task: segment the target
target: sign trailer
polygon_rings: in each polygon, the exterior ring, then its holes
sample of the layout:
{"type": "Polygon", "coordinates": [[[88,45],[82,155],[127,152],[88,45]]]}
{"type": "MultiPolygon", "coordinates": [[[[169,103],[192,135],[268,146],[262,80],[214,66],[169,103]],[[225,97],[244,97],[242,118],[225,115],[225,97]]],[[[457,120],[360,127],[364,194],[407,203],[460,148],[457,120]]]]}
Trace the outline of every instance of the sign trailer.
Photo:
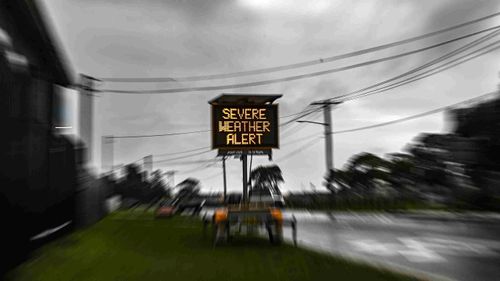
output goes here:
{"type": "MultiPolygon", "coordinates": [[[[247,159],[247,155],[268,155],[271,157],[273,148],[279,148],[279,130],[278,105],[272,103],[283,95],[254,95],[232,94],[223,94],[208,102],[211,106],[212,144],[212,149],[218,149],[218,155],[223,156],[224,161],[226,156],[234,155],[241,158],[243,169],[243,201],[247,202],[248,198],[247,159]]],[[[226,195],[226,185],[224,195],[226,195]]]]}
{"type": "Polygon", "coordinates": [[[260,225],[265,227],[272,243],[279,243],[282,239],[282,226],[287,223],[292,225],[294,241],[296,236],[296,220],[284,220],[280,209],[273,206],[253,205],[248,202],[248,178],[247,155],[266,155],[272,159],[272,149],[279,148],[279,125],[278,104],[272,103],[283,95],[258,95],[236,94],[223,94],[209,102],[211,110],[212,149],[218,149],[218,156],[223,156],[224,178],[224,201],[226,197],[226,189],[225,160],[229,155],[241,158],[243,171],[243,194],[242,198],[243,204],[236,206],[226,206],[225,208],[216,210],[211,220],[204,218],[205,227],[211,222],[214,227],[214,245],[222,238],[229,240],[230,230],[235,224],[239,230],[243,224],[249,227],[260,225]]]}

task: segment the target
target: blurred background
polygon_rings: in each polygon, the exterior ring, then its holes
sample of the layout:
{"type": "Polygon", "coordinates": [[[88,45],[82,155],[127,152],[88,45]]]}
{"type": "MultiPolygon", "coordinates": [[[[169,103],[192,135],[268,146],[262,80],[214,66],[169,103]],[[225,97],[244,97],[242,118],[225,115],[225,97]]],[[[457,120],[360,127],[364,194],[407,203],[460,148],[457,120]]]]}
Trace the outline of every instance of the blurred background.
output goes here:
{"type": "MultiPolygon", "coordinates": [[[[286,218],[295,217],[299,223],[298,240],[306,248],[418,272],[427,276],[466,280],[493,280],[500,272],[500,121],[499,61],[500,7],[498,1],[437,1],[423,5],[417,1],[272,1],[212,1],[144,1],[44,1],[25,0],[0,2],[0,135],[0,216],[2,223],[2,275],[30,260],[34,251],[50,242],[91,227],[118,212],[152,212],[152,216],[212,216],[217,208],[241,203],[246,199],[281,209],[286,218]],[[241,156],[222,156],[211,148],[209,99],[226,92],[241,94],[281,93],[279,126],[280,148],[264,155],[248,155],[249,166],[240,164],[241,156]]],[[[293,239],[285,232],[285,240],[293,239]]]]}

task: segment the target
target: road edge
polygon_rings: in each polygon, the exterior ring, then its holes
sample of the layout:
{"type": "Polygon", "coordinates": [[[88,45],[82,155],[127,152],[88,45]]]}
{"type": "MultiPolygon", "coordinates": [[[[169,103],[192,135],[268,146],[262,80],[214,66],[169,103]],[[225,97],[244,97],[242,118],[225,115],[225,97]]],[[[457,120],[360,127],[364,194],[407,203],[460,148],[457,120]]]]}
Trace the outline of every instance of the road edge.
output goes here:
{"type": "MultiPolygon", "coordinates": [[[[321,249],[299,239],[297,242],[298,247],[308,250],[328,255],[334,257],[339,258],[339,257],[349,261],[366,265],[384,270],[390,271],[401,274],[406,275],[412,276],[418,279],[424,280],[447,281],[457,281],[457,280],[438,274],[428,272],[393,263],[394,262],[384,262],[374,261],[361,255],[353,254],[348,254],[337,252],[333,252],[321,249]]],[[[293,246],[293,241],[285,236],[284,242],[288,244],[293,246]]]]}

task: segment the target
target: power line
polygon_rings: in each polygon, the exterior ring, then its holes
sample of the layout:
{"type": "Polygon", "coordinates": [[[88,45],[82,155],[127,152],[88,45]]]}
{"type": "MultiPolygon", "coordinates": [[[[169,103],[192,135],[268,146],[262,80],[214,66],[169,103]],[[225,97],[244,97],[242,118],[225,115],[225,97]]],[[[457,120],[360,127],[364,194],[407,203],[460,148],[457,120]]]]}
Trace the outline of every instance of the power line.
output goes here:
{"type": "MultiPolygon", "coordinates": [[[[365,130],[371,129],[375,128],[394,124],[407,121],[418,118],[437,113],[458,107],[459,106],[479,101],[489,96],[496,95],[499,93],[497,92],[491,92],[486,94],[485,94],[466,100],[450,105],[442,107],[422,113],[382,123],[351,129],[336,131],[332,132],[332,134],[339,134],[348,133],[365,130]]],[[[299,153],[306,150],[307,148],[311,147],[321,139],[321,137],[317,137],[308,142],[297,149],[276,160],[277,161],[282,161],[299,153]]]]}
{"type": "Polygon", "coordinates": [[[298,120],[315,113],[322,109],[320,108],[322,107],[314,107],[310,104],[300,113],[302,114],[297,114],[298,116],[291,119],[283,123],[282,126],[284,126],[293,123],[298,120]]]}
{"type": "MultiPolygon", "coordinates": [[[[405,84],[422,79],[429,76],[424,74],[436,69],[436,67],[426,72],[420,74],[421,78],[414,79],[418,76],[395,83],[394,84],[365,93],[360,93],[363,91],[398,79],[433,65],[444,60],[445,59],[462,52],[494,36],[498,35],[499,31],[497,30],[464,46],[429,62],[395,77],[347,94],[330,99],[338,99],[344,97],[344,100],[348,100],[386,91],[405,84]],[[355,97],[345,98],[351,96],[351,95],[355,97]],[[355,96],[357,93],[360,95],[355,96]]],[[[172,136],[199,133],[209,132],[212,130],[200,130],[196,131],[180,132],[170,133],[137,135],[115,136],[111,138],[117,139],[120,138],[144,138],[153,137],[172,136]]],[[[313,113],[317,112],[321,109],[315,108],[307,110],[307,106],[303,111],[293,114],[279,117],[282,118],[301,115],[282,124],[284,126],[313,113]]],[[[459,63],[462,63],[479,56],[477,55],[465,60],[459,63]]],[[[436,74],[451,67],[446,68],[431,74],[431,75],[436,74]]],[[[463,56],[446,64],[449,64],[465,57],[463,56]]],[[[484,48],[474,51],[477,52],[486,48],[485,46],[484,48]]],[[[493,50],[490,50],[479,55],[482,55],[493,50]]],[[[452,66],[458,65],[457,63],[452,66]]],[[[487,46],[488,48],[491,44],[487,46]]],[[[471,53],[467,55],[474,54],[471,53]]],[[[444,65],[439,67],[446,66],[444,65]]]]}
{"type": "Polygon", "coordinates": [[[173,166],[178,165],[186,165],[204,163],[215,163],[222,160],[215,158],[213,159],[202,159],[190,161],[183,161],[177,162],[165,161],[159,160],[161,161],[153,161],[153,164],[157,164],[156,165],[160,164],[169,163],[169,165],[173,166]]]}
{"type": "MultiPolygon", "coordinates": [[[[179,132],[175,132],[156,134],[152,134],[130,135],[126,135],[112,136],[114,135],[109,136],[109,138],[116,139],[125,139],[146,138],[158,137],[173,136],[202,133],[211,132],[211,128],[206,130],[199,130],[191,131],[179,132]]],[[[298,119],[302,118],[302,116],[306,116],[308,112],[314,113],[316,111],[312,110],[306,110],[304,109],[303,111],[293,114],[285,116],[281,116],[278,118],[283,118],[292,116],[300,114],[304,114],[298,119]]],[[[290,123],[294,122],[295,119],[289,121],[279,125],[280,126],[285,126],[289,124],[290,123]]],[[[180,153],[184,153],[182,152],[177,152],[180,153]]]]}
{"type": "MultiPolygon", "coordinates": [[[[446,63],[436,68],[432,68],[427,71],[402,81],[391,84],[387,86],[363,93],[362,92],[401,78],[417,72],[423,69],[438,63],[448,58],[465,51],[499,34],[500,30],[496,30],[491,33],[444,55],[430,61],[422,65],[404,73],[394,77],[375,84],[356,91],[329,99],[330,100],[344,99],[341,100],[346,101],[362,97],[373,94],[379,93],[416,81],[441,72],[448,69],[497,49],[496,47],[492,49],[471,57],[447,67],[445,66],[489,47],[497,43],[497,41],[482,48],[446,63]],[[435,71],[428,75],[424,75],[442,67],[446,68],[436,71],[435,71]]],[[[143,138],[182,135],[209,132],[212,130],[199,130],[197,131],[180,132],[157,134],[134,135],[118,136],[114,136],[111,138],[143,138]]],[[[283,118],[300,115],[280,125],[281,126],[285,126],[294,122],[306,116],[319,111],[322,108],[313,108],[308,110],[308,106],[300,112],[280,117],[283,118]]]]}
{"type": "Polygon", "coordinates": [[[345,100],[346,97],[353,96],[376,87],[399,79],[434,65],[446,59],[456,55],[462,53],[471,48],[479,44],[496,36],[500,33],[500,30],[496,30],[492,32],[463,46],[448,53],[444,55],[430,61],[424,64],[414,68],[401,74],[391,78],[369,86],[343,95],[337,96],[333,98],[328,99],[329,101],[336,100],[345,100]]]}
{"type": "Polygon", "coordinates": [[[168,136],[187,135],[185,134],[202,133],[209,132],[212,130],[199,130],[195,131],[177,132],[172,133],[154,134],[134,135],[111,136],[110,137],[110,138],[117,139],[123,139],[142,138],[159,137],[168,136]]]}
{"type": "MultiPolygon", "coordinates": [[[[456,66],[483,55],[487,53],[491,52],[500,48],[500,46],[495,47],[491,49],[477,54],[477,55],[467,58],[466,57],[479,51],[484,50],[500,42],[500,41],[496,41],[488,45],[473,52],[460,57],[445,64],[431,69],[418,75],[411,77],[399,82],[365,93],[349,98],[343,99],[343,101],[346,101],[366,96],[383,92],[412,82],[417,81],[436,74],[456,66]]],[[[198,133],[209,132],[212,130],[197,130],[199,131],[194,131],[170,133],[159,134],[141,135],[117,136],[112,136],[110,137],[116,139],[123,138],[143,138],[154,137],[171,136],[191,134],[198,133]]],[[[282,126],[292,123],[299,119],[311,114],[318,112],[321,108],[316,108],[306,111],[300,116],[284,123],[282,126]]],[[[385,81],[391,81],[395,78],[390,79],[385,81]]],[[[379,83],[375,85],[380,85],[384,83],[379,83]]],[[[398,77],[403,77],[403,75],[399,75],[398,77]]],[[[329,100],[337,99],[333,98],[329,100]]],[[[183,153],[182,151],[177,153],[183,153]]]]}
{"type": "Polygon", "coordinates": [[[218,176],[220,176],[224,173],[220,172],[216,173],[218,174],[213,174],[211,175],[200,179],[200,181],[202,181],[214,178],[218,176]]]}
{"type": "MultiPolygon", "coordinates": [[[[184,159],[193,157],[207,153],[214,151],[212,149],[208,149],[208,150],[191,154],[181,156],[172,158],[164,159],[158,159],[154,161],[154,163],[164,163],[176,160],[184,159]]],[[[287,143],[284,143],[283,146],[302,141],[306,139],[310,139],[310,138],[318,135],[316,134],[312,135],[309,135],[303,138],[296,139],[291,141],[287,143]]],[[[157,157],[158,155],[153,154],[153,157],[157,157]]],[[[142,158],[139,160],[138,161],[142,160],[142,158]]],[[[161,155],[163,154],[158,154],[161,155]]]]}
{"type": "Polygon", "coordinates": [[[309,104],[305,109],[299,112],[298,112],[291,114],[281,116],[278,118],[287,118],[299,115],[303,113],[309,106],[309,104]]]}
{"type": "Polygon", "coordinates": [[[448,53],[437,58],[431,60],[426,63],[401,74],[391,78],[375,84],[369,86],[362,89],[330,99],[330,100],[348,97],[376,87],[399,79],[419,71],[442,61],[457,54],[464,52],[469,49],[493,37],[498,35],[499,31],[500,30],[496,30],[463,46],[448,53]]]}
{"type": "Polygon", "coordinates": [[[202,150],[205,150],[210,148],[210,146],[203,146],[205,147],[200,147],[193,149],[186,150],[177,152],[167,153],[163,153],[155,155],[153,156],[164,156],[175,155],[182,154],[186,153],[191,152],[202,150]]]}
{"type": "MultiPolygon", "coordinates": [[[[393,120],[386,122],[352,129],[342,130],[332,132],[332,134],[341,134],[354,132],[376,128],[386,126],[411,120],[441,112],[452,109],[462,105],[471,103],[482,100],[488,96],[497,95],[497,92],[491,92],[469,99],[450,105],[438,108],[418,114],[410,116],[403,118],[393,120]]],[[[281,161],[287,158],[292,155],[297,153],[301,151],[315,143],[321,139],[319,136],[314,138],[318,134],[309,135],[302,138],[296,139],[283,145],[287,145],[309,139],[313,136],[313,139],[297,149],[290,153],[279,159],[281,161]]],[[[215,163],[220,160],[216,159],[205,159],[190,161],[178,162],[174,162],[170,165],[183,165],[187,164],[210,163],[215,163]]],[[[209,152],[212,150],[204,152],[177,158],[153,161],[154,164],[158,164],[171,162],[173,160],[182,159],[196,156],[205,153],[209,152]]],[[[142,158],[134,162],[142,160],[142,158]]]]}
{"type": "MultiPolygon", "coordinates": [[[[152,162],[155,163],[168,163],[172,161],[174,161],[172,165],[176,165],[180,162],[174,162],[176,161],[174,160],[179,160],[193,157],[207,153],[214,151],[212,149],[208,149],[208,150],[196,153],[185,155],[178,157],[156,160],[152,162]]],[[[316,134],[312,135],[308,135],[303,138],[296,139],[282,145],[285,146],[294,143],[303,141],[304,140],[309,139],[316,136],[316,134]]],[[[194,160],[195,161],[181,162],[183,164],[189,164],[198,163],[198,161],[194,160]]],[[[218,160],[213,160],[205,159],[200,161],[204,162],[208,162],[210,163],[218,160]]],[[[162,155],[173,155],[171,154],[152,154],[155,160],[157,156],[162,155]]],[[[143,160],[143,158],[142,158],[130,163],[135,163],[139,162],[143,160]]],[[[200,148],[196,148],[198,149],[187,150],[190,151],[196,151],[202,149],[200,148]]],[[[183,152],[179,152],[177,153],[172,153],[174,154],[178,154],[183,152]]],[[[208,147],[203,147],[204,150],[208,147]]]]}
{"type": "MultiPolygon", "coordinates": [[[[153,157],[182,154],[201,150],[206,150],[210,148],[211,147],[200,147],[198,148],[193,149],[177,152],[171,153],[153,154],[153,157]]],[[[200,153],[194,154],[184,155],[180,157],[171,158],[167,159],[162,159],[159,161],[164,162],[165,162],[183,159],[196,156],[199,155],[209,152],[210,150],[209,151],[205,151],[200,153]]],[[[133,164],[144,161],[144,157],[140,157],[142,158],[136,160],[132,162],[129,164],[133,164]]],[[[152,162],[155,163],[155,161],[152,162]]]]}
{"type": "Polygon", "coordinates": [[[485,29],[442,42],[422,48],[378,59],[376,59],[360,63],[321,71],[286,77],[266,80],[251,82],[234,84],[211,86],[194,87],[153,90],[129,90],[107,89],[100,90],[94,89],[95,92],[103,92],[119,94],[162,94],[188,92],[205,91],[221,90],[250,87],[259,86],[277,83],[297,80],[319,76],[348,70],[365,66],[395,59],[426,51],[435,48],[461,40],[470,37],[489,31],[490,31],[500,28],[500,24],[496,26],[485,29]]]}
{"type": "MultiPolygon", "coordinates": [[[[283,132],[280,132],[280,137],[282,138],[287,137],[287,138],[300,132],[306,128],[306,124],[302,123],[295,122],[294,124],[287,128],[290,130],[283,130],[283,132]]],[[[311,114],[310,119],[314,120],[318,118],[321,114],[321,107],[320,109],[312,113],[311,114]]],[[[282,144],[285,145],[286,143],[282,144]]]]}
{"type": "MultiPolygon", "coordinates": [[[[399,82],[365,93],[344,100],[348,100],[382,92],[407,84],[436,74],[465,62],[483,55],[492,51],[497,50],[500,46],[497,46],[489,50],[479,53],[474,56],[467,58],[467,56],[486,49],[496,44],[500,41],[496,41],[488,45],[475,51],[448,62],[440,66],[431,69],[418,75],[411,77],[399,82]]],[[[166,136],[181,135],[205,132],[209,132],[212,130],[203,130],[201,131],[182,132],[148,135],[119,136],[113,137],[114,138],[132,138],[155,137],[166,136]]],[[[313,113],[317,112],[321,108],[314,108],[308,111],[307,111],[300,116],[289,121],[281,125],[286,125],[296,121],[297,120],[313,113]]],[[[459,49],[437,59],[442,58],[460,49],[459,49]]],[[[396,77],[402,77],[405,75],[403,74],[396,77]]],[[[192,151],[200,150],[203,148],[199,148],[192,151]]],[[[183,152],[177,152],[176,154],[185,153],[183,152]]],[[[178,159],[186,158],[188,157],[181,157],[178,159]]],[[[380,86],[381,83],[375,84],[380,86]]],[[[393,80],[393,78],[385,81],[393,80]]],[[[431,65],[428,63],[424,65],[431,65]]],[[[184,152],[190,152],[190,150],[184,152]]],[[[410,71],[404,74],[411,72],[410,71]]]]}
{"type": "MultiPolygon", "coordinates": [[[[204,164],[202,165],[192,169],[182,171],[182,170],[177,173],[179,174],[186,174],[191,173],[197,171],[204,170],[213,167],[212,164],[204,164]]],[[[217,168],[219,167],[214,167],[217,168]]]]}
{"type": "Polygon", "coordinates": [[[317,137],[315,138],[301,146],[295,150],[276,160],[278,163],[278,161],[282,161],[289,158],[290,157],[296,155],[301,152],[305,151],[306,149],[311,147],[322,139],[322,137],[317,137]]]}
{"type": "MultiPolygon", "coordinates": [[[[440,62],[455,55],[462,53],[471,48],[500,34],[500,30],[495,30],[490,33],[444,55],[430,61],[422,65],[404,73],[394,77],[353,92],[332,98],[328,99],[329,101],[338,100],[347,101],[358,98],[387,91],[388,90],[431,76],[471,60],[498,49],[500,47],[495,47],[491,49],[481,52],[480,51],[484,50],[498,43],[500,41],[496,41],[486,46],[450,61],[437,67],[432,68],[422,73],[398,82],[379,88],[376,87],[409,75],[440,62]],[[363,93],[363,91],[368,90],[373,88],[377,89],[363,93]],[[471,55],[474,55],[468,58],[466,58],[471,55]]],[[[295,121],[309,114],[304,115],[289,121],[295,121]]]]}
{"type": "Polygon", "coordinates": [[[475,51],[455,59],[437,67],[435,67],[417,75],[405,79],[396,83],[393,83],[389,85],[369,91],[359,95],[342,100],[347,101],[368,96],[371,95],[380,93],[402,86],[434,75],[442,72],[462,64],[466,62],[484,55],[499,49],[500,47],[499,45],[489,49],[486,49],[492,46],[497,45],[499,41],[497,41],[487,46],[475,51]],[[484,49],[486,50],[473,55],[477,52],[484,49]]]}
{"type": "Polygon", "coordinates": [[[313,133],[315,134],[312,134],[293,140],[290,141],[282,144],[282,146],[288,146],[288,145],[304,141],[304,140],[308,140],[312,138],[318,137],[318,133],[313,133]]]}
{"type": "Polygon", "coordinates": [[[369,53],[409,43],[430,37],[480,22],[500,15],[500,11],[493,14],[456,25],[432,32],[394,42],[356,51],[334,56],[286,65],[250,70],[223,74],[201,75],[197,76],[177,77],[135,78],[102,78],[99,80],[110,82],[133,83],[158,82],[195,81],[230,78],[268,73],[294,69],[326,63],[369,53]]]}
{"type": "MultiPolygon", "coordinates": [[[[377,124],[351,129],[335,131],[331,134],[341,134],[354,132],[371,129],[408,121],[452,109],[462,105],[473,103],[484,99],[490,96],[499,94],[497,92],[491,92],[469,99],[450,105],[438,108],[418,114],[377,124]]],[[[303,138],[294,140],[294,141],[287,143],[287,145],[305,140],[313,137],[313,139],[293,151],[278,159],[277,161],[282,161],[307,149],[322,139],[320,136],[314,138],[314,135],[310,135],[303,138]]],[[[204,159],[171,163],[172,160],[176,160],[176,158],[173,159],[168,159],[152,162],[156,165],[166,163],[170,163],[170,165],[186,165],[203,163],[212,164],[214,164],[220,160],[216,158],[214,159],[204,159]]],[[[192,157],[197,155],[192,155],[178,158],[177,159],[192,157]]],[[[203,168],[203,164],[199,169],[203,168]]],[[[198,155],[206,152],[196,154],[198,155]]],[[[207,168],[206,164],[205,164],[205,168],[207,168]]]]}
{"type": "Polygon", "coordinates": [[[208,150],[191,154],[181,156],[172,158],[156,160],[157,161],[166,162],[176,160],[184,159],[200,155],[207,153],[212,152],[212,149],[210,149],[208,150]]]}
{"type": "Polygon", "coordinates": [[[482,100],[488,96],[494,95],[498,95],[498,92],[491,92],[486,94],[485,94],[466,100],[450,105],[431,110],[426,112],[410,116],[407,117],[386,122],[367,126],[351,129],[336,131],[332,132],[332,134],[340,134],[353,132],[371,129],[380,127],[390,125],[407,121],[418,118],[437,113],[452,109],[465,104],[472,103],[476,101],[482,100]]]}

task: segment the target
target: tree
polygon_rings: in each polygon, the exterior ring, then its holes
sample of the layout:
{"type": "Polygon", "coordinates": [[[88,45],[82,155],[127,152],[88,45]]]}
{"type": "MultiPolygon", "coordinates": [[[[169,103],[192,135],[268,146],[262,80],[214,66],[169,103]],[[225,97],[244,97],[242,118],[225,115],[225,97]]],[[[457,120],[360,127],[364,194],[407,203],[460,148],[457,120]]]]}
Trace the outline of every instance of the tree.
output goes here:
{"type": "Polygon", "coordinates": [[[373,154],[364,152],[351,157],[347,165],[342,169],[337,169],[328,173],[325,177],[326,182],[325,185],[331,192],[343,191],[347,191],[361,195],[368,192],[372,192],[377,185],[377,182],[388,182],[389,175],[388,172],[388,162],[385,160],[373,154]],[[337,187],[336,187],[331,183],[336,183],[337,187]]]}
{"type": "Polygon", "coordinates": [[[192,178],[187,178],[176,186],[179,190],[177,194],[177,198],[183,199],[185,198],[189,198],[193,197],[199,193],[200,189],[200,183],[198,179],[192,178]]]}
{"type": "Polygon", "coordinates": [[[160,170],[155,170],[152,174],[151,185],[152,183],[152,189],[159,190],[161,190],[162,191],[164,196],[170,197],[171,193],[171,191],[170,187],[166,186],[166,185],[163,179],[164,173],[160,170]]]}
{"type": "Polygon", "coordinates": [[[409,181],[413,182],[415,180],[415,176],[414,172],[416,163],[415,157],[409,154],[401,153],[393,153],[388,155],[387,165],[389,172],[391,176],[389,180],[393,186],[399,188],[403,186],[405,182],[409,182],[409,181]]]}
{"type": "Polygon", "coordinates": [[[324,184],[326,188],[332,192],[338,192],[343,191],[351,189],[350,188],[353,184],[353,179],[352,172],[349,170],[336,169],[333,171],[329,171],[329,172],[325,178],[326,182],[324,184]],[[337,186],[336,188],[333,184],[334,182],[337,186]]]}
{"type": "Polygon", "coordinates": [[[252,182],[252,189],[267,189],[274,193],[280,194],[279,185],[280,183],[284,182],[281,169],[276,165],[272,165],[268,166],[258,166],[257,168],[253,169],[250,175],[250,178],[252,182]]]}
{"type": "Polygon", "coordinates": [[[447,148],[446,144],[452,136],[448,135],[432,134],[422,133],[415,137],[411,144],[409,144],[407,149],[413,156],[415,167],[419,172],[420,176],[417,180],[434,189],[437,190],[438,186],[443,187],[453,187],[453,183],[449,181],[446,170],[447,170],[445,162],[450,160],[450,153],[447,148]]]}
{"type": "Polygon", "coordinates": [[[144,199],[144,190],[146,189],[147,183],[143,181],[142,175],[139,171],[138,166],[134,164],[130,164],[125,167],[126,173],[125,178],[121,184],[120,183],[119,194],[126,198],[132,198],[141,201],[144,199]]]}
{"type": "Polygon", "coordinates": [[[339,190],[332,184],[336,181],[335,178],[336,177],[338,172],[340,172],[341,174],[342,171],[330,169],[323,178],[326,180],[323,183],[324,186],[331,192],[336,192],[339,190]]]}
{"type": "Polygon", "coordinates": [[[163,180],[163,172],[160,170],[156,170],[152,173],[151,182],[151,191],[152,197],[158,197],[169,196],[170,194],[170,189],[167,189],[167,188],[163,180]]]}
{"type": "Polygon", "coordinates": [[[349,171],[351,178],[351,183],[355,186],[351,186],[359,189],[364,192],[369,192],[373,191],[376,186],[376,181],[387,181],[388,177],[387,168],[387,162],[383,159],[371,153],[363,152],[352,157],[349,162],[347,168],[349,171]]]}
{"type": "Polygon", "coordinates": [[[129,181],[142,181],[140,172],[139,174],[139,169],[137,165],[133,164],[130,164],[125,167],[126,172],[126,180],[129,181]]]}

